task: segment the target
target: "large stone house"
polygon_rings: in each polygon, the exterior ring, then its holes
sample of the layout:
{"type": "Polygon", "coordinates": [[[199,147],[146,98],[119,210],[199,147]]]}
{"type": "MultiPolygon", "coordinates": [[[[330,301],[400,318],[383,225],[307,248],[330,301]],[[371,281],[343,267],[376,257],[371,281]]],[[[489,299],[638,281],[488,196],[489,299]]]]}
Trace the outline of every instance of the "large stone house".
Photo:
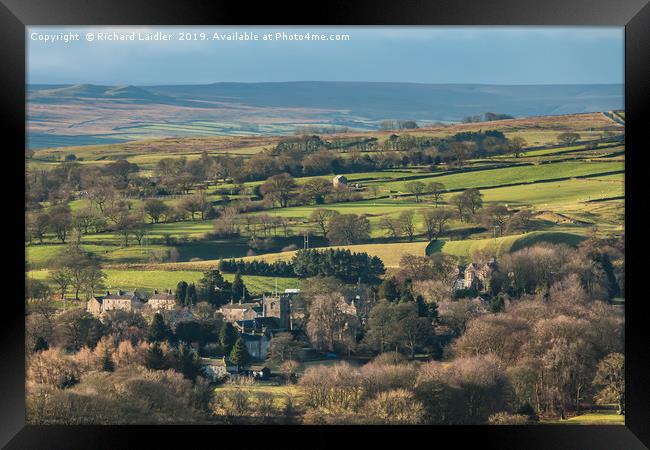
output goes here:
{"type": "Polygon", "coordinates": [[[154,289],[153,295],[147,300],[147,305],[151,308],[155,310],[162,310],[160,309],[171,310],[176,307],[176,300],[175,296],[170,289],[162,293],[154,289]]]}
{"type": "Polygon", "coordinates": [[[291,329],[291,297],[298,292],[291,292],[273,295],[264,295],[262,299],[246,303],[241,302],[237,303],[232,302],[222,306],[219,310],[225,321],[235,324],[242,332],[247,331],[260,331],[264,329],[268,331],[288,330],[291,329]]]}
{"type": "Polygon", "coordinates": [[[245,333],[241,334],[241,339],[245,342],[248,352],[254,360],[263,360],[267,359],[270,341],[266,335],[262,334],[252,334],[245,333]]]}
{"type": "Polygon", "coordinates": [[[280,331],[284,331],[287,329],[281,327],[280,324],[279,319],[275,317],[258,317],[248,320],[235,321],[232,325],[241,333],[258,333],[271,334],[280,331]]]}
{"type": "Polygon", "coordinates": [[[474,288],[480,291],[484,291],[489,289],[490,278],[495,268],[496,264],[493,259],[488,262],[482,264],[476,263],[472,263],[465,267],[463,278],[463,289],[470,289],[474,288]]]}
{"type": "Polygon", "coordinates": [[[88,301],[86,307],[87,311],[93,314],[100,314],[104,312],[119,310],[131,312],[140,311],[144,304],[141,295],[135,291],[129,292],[119,290],[115,293],[107,291],[105,296],[95,296],[88,301]]]}

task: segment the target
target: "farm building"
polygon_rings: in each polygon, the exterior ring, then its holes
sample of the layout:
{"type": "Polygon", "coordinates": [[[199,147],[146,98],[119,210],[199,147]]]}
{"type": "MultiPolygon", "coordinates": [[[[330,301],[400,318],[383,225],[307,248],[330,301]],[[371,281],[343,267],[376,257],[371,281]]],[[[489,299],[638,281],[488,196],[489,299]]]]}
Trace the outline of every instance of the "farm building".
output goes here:
{"type": "Polygon", "coordinates": [[[345,186],[347,186],[348,182],[348,178],[343,175],[338,175],[333,178],[333,183],[334,187],[345,186]]]}

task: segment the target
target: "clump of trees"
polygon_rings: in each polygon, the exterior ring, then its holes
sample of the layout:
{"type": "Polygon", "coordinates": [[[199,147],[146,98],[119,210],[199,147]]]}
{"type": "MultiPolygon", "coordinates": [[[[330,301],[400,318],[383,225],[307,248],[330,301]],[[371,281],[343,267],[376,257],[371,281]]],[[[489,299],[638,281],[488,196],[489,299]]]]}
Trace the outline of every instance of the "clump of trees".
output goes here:
{"type": "Polygon", "coordinates": [[[581,138],[580,134],[573,132],[563,132],[565,133],[560,133],[557,137],[558,141],[562,144],[569,145],[576,143],[581,138]]]}
{"type": "Polygon", "coordinates": [[[360,243],[369,239],[370,235],[370,223],[367,217],[354,214],[340,214],[334,216],[329,220],[327,238],[332,245],[350,245],[360,243]]]}
{"type": "Polygon", "coordinates": [[[419,128],[418,124],[414,121],[410,120],[402,121],[404,120],[385,120],[380,122],[380,129],[385,130],[396,130],[411,129],[415,129],[419,128]]]}
{"type": "Polygon", "coordinates": [[[282,261],[275,261],[271,263],[261,260],[252,260],[230,259],[228,260],[220,260],[219,265],[219,270],[226,273],[239,273],[243,275],[249,275],[287,277],[296,276],[292,262],[282,261]]]}
{"type": "Polygon", "coordinates": [[[487,121],[505,120],[510,119],[514,119],[514,116],[506,114],[489,112],[487,112],[482,115],[478,115],[468,116],[464,117],[462,121],[464,123],[473,123],[487,121]]]}
{"type": "Polygon", "coordinates": [[[370,257],[367,253],[358,253],[345,249],[328,249],[324,250],[298,250],[291,260],[291,264],[296,275],[302,278],[320,276],[326,277],[332,276],[346,282],[375,282],[385,271],[383,263],[377,256],[370,257]]]}

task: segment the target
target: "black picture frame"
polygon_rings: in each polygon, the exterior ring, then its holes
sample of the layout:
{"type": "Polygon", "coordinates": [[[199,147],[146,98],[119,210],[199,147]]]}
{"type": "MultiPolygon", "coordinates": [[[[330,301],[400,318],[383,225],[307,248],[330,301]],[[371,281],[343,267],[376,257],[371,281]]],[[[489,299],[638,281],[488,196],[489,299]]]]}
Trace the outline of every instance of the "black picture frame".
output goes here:
{"type": "MultiPolygon", "coordinates": [[[[19,177],[8,177],[14,165],[22,168],[25,137],[25,25],[269,25],[604,25],[625,26],[626,191],[625,209],[627,242],[626,265],[633,261],[640,261],[641,223],[633,218],[642,212],[642,154],[650,100],[650,9],[647,0],[500,0],[459,0],[391,2],[383,0],[348,1],[338,0],[309,5],[305,2],[293,4],[238,2],[115,0],[0,0],[0,102],[2,114],[0,125],[5,162],[4,191],[16,204],[15,218],[20,216],[17,208],[24,208],[23,199],[14,193],[19,177]]],[[[0,348],[0,394],[1,410],[0,443],[9,448],[75,448],[166,447],[175,442],[189,443],[188,436],[201,437],[219,446],[293,446],[321,447],[347,442],[350,433],[362,432],[373,440],[386,442],[390,439],[412,445],[443,445],[440,437],[453,439],[447,444],[462,448],[475,438],[482,448],[545,449],[637,449],[650,447],[650,370],[649,331],[643,311],[640,282],[628,275],[626,285],[627,297],[633,300],[626,302],[626,426],[554,426],[493,427],[487,426],[390,428],[326,427],[228,427],[94,427],[25,426],[24,307],[19,289],[13,288],[24,275],[23,268],[13,259],[25,254],[20,239],[8,237],[17,247],[6,255],[3,313],[5,320],[0,348]],[[416,444],[415,439],[430,439],[416,444]]],[[[21,220],[11,220],[16,237],[21,235],[21,220]]]]}

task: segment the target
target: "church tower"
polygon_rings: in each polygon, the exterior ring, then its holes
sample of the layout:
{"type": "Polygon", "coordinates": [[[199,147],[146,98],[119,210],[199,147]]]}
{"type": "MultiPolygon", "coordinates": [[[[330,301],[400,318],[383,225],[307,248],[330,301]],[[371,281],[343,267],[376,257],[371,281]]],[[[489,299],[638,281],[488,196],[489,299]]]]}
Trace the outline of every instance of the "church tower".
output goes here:
{"type": "Polygon", "coordinates": [[[263,299],[263,317],[274,317],[279,319],[280,328],[290,329],[290,315],[291,311],[290,302],[290,296],[288,295],[278,294],[280,295],[264,296],[263,299]]]}

